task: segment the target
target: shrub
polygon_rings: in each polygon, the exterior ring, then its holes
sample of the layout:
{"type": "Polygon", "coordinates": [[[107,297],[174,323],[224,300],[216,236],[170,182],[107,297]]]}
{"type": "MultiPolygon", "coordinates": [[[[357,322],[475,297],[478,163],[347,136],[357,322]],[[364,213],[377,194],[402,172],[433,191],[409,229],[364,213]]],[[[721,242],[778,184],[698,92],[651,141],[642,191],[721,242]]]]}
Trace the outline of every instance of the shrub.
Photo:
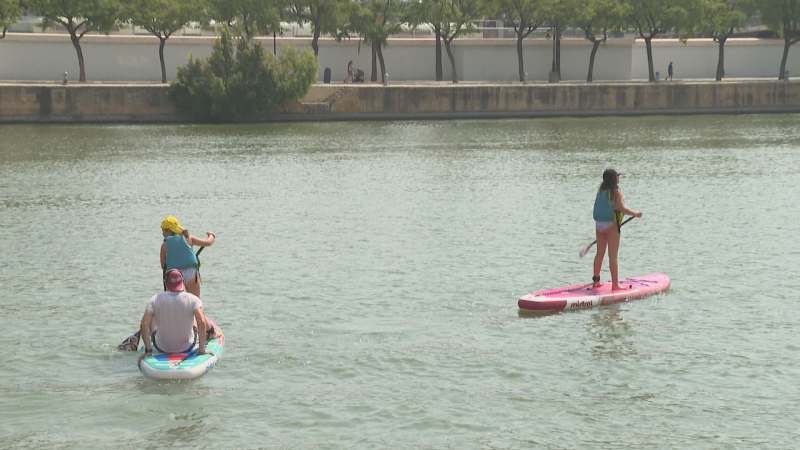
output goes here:
{"type": "Polygon", "coordinates": [[[318,64],[314,55],[309,49],[301,52],[292,46],[284,46],[279,58],[265,51],[261,44],[245,37],[239,37],[234,40],[227,31],[223,31],[222,36],[215,42],[212,54],[206,58],[196,58],[190,53],[186,66],[180,67],[177,73],[178,81],[171,83],[167,96],[179,109],[203,120],[224,122],[235,121],[252,121],[284,102],[297,100],[306,95],[317,78],[318,64]]]}

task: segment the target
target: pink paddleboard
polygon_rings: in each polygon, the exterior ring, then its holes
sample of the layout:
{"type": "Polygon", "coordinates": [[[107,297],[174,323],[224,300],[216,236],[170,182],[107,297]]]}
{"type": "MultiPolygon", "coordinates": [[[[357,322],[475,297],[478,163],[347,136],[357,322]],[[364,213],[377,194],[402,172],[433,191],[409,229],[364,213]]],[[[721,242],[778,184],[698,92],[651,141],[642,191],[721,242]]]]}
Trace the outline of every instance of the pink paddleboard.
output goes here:
{"type": "Polygon", "coordinates": [[[620,280],[620,285],[629,289],[612,291],[610,281],[604,283],[596,289],[592,289],[592,284],[552,289],[528,294],[519,299],[518,305],[521,309],[537,311],[552,311],[569,310],[610,304],[644,297],[660,293],[669,289],[671,281],[667,275],[663,274],[650,275],[620,280]]]}

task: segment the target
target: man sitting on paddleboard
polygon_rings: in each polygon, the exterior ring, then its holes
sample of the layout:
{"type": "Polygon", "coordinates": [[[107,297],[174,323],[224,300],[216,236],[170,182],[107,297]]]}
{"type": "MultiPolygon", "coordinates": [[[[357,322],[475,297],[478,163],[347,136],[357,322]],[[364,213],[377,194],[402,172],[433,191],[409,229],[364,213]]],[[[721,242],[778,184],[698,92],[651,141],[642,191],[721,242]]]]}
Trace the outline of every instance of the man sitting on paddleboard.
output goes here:
{"type": "Polygon", "coordinates": [[[618,272],[618,263],[617,259],[620,241],[620,229],[624,215],[630,215],[638,218],[642,217],[642,212],[628,209],[624,202],[624,196],[619,186],[619,180],[620,174],[613,169],[606,169],[603,174],[603,181],[599,187],[595,202],[593,215],[596,225],[597,251],[594,262],[593,288],[595,289],[601,286],[600,277],[603,259],[607,248],[609,257],[609,264],[612,280],[612,290],[619,290],[626,289],[619,285],[618,272]]]}
{"type": "Polygon", "coordinates": [[[151,340],[146,337],[151,336],[156,349],[165,353],[181,353],[190,351],[199,343],[197,354],[206,354],[206,321],[200,298],[186,291],[182,274],[178,269],[168,270],[165,280],[166,291],[156,294],[148,300],[141,324],[142,337],[145,347],[145,353],[141,356],[139,361],[152,353],[151,340]],[[156,325],[157,330],[150,334],[151,322],[156,325]]]}

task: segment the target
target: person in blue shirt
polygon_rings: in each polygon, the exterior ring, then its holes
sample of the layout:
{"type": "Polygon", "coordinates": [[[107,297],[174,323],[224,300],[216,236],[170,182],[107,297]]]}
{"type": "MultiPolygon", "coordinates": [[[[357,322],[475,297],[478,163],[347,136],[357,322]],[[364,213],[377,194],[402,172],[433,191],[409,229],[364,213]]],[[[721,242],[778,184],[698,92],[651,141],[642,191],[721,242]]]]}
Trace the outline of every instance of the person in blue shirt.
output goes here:
{"type": "Polygon", "coordinates": [[[600,286],[600,274],[606,250],[608,250],[609,264],[612,280],[612,290],[621,290],[626,289],[619,285],[618,272],[618,263],[617,259],[620,241],[620,228],[624,214],[639,218],[643,216],[641,211],[633,211],[626,207],[623,193],[619,187],[619,180],[620,174],[613,169],[606,169],[603,174],[603,181],[598,190],[595,201],[593,215],[596,225],[597,251],[594,262],[593,283],[593,290],[600,286]]]}
{"type": "MultiPolygon", "coordinates": [[[[164,239],[160,252],[160,260],[163,273],[173,269],[179,269],[185,281],[185,291],[200,297],[201,279],[199,273],[199,261],[192,247],[196,245],[202,247],[211,246],[215,241],[215,234],[210,231],[206,232],[208,238],[204,239],[192,235],[175,217],[171,216],[162,221],[161,228],[164,239]]],[[[213,327],[207,322],[206,329],[213,333],[213,327]]]]}

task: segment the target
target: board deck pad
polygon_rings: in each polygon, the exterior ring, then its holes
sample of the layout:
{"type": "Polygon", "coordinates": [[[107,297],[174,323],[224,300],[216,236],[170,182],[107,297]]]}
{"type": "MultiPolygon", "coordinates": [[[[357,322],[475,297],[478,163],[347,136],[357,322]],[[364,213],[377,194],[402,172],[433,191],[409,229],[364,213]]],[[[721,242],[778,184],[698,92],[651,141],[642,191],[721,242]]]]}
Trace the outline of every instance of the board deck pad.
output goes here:
{"type": "Polygon", "coordinates": [[[582,285],[540,291],[528,294],[519,299],[518,304],[520,309],[535,311],[556,311],[578,309],[610,304],[651,296],[665,291],[669,289],[671,282],[670,278],[664,274],[654,274],[620,280],[620,285],[629,289],[612,291],[610,281],[604,283],[594,290],[591,283],[582,285]]]}

